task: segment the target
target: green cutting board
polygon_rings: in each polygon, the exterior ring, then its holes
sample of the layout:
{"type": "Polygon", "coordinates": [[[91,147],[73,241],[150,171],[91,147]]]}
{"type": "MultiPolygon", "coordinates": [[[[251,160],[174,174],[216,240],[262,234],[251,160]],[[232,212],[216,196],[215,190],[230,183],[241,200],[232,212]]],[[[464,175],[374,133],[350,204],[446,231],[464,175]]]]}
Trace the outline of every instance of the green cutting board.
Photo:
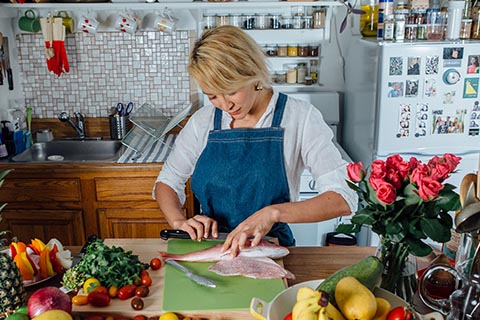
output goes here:
{"type": "MultiPolygon", "coordinates": [[[[214,263],[211,262],[179,262],[196,274],[209,278],[216,282],[217,288],[211,288],[197,284],[191,280],[181,271],[169,265],[166,265],[163,296],[163,310],[175,312],[217,310],[248,310],[253,297],[259,298],[265,301],[269,302],[280,292],[285,289],[285,284],[283,279],[253,279],[241,276],[221,276],[208,270],[208,267],[214,263]]],[[[191,240],[176,239],[168,241],[167,252],[172,253],[187,253],[205,249],[220,243],[219,241],[203,241],[199,242],[191,240]]]]}

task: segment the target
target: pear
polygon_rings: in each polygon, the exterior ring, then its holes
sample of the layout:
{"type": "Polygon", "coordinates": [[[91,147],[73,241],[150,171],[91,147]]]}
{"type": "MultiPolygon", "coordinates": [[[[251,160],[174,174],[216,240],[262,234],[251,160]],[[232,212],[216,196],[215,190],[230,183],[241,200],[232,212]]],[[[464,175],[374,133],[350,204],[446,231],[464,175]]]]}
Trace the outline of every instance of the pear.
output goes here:
{"type": "Polygon", "coordinates": [[[374,294],[354,277],[343,277],[337,284],[335,291],[335,300],[340,310],[347,320],[372,320],[375,315],[377,308],[377,302],[374,294]]]}
{"type": "Polygon", "coordinates": [[[33,320],[73,320],[72,316],[68,313],[66,311],[60,310],[51,310],[44,312],[34,318],[31,319],[33,320]]]}

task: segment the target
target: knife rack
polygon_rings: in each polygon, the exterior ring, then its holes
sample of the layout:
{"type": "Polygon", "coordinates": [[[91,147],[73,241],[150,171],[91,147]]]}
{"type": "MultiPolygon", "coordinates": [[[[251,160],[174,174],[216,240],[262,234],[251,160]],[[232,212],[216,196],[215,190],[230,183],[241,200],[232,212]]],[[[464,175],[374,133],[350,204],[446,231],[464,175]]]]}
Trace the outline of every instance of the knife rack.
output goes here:
{"type": "Polygon", "coordinates": [[[171,147],[165,144],[162,138],[171,130],[177,126],[182,127],[178,124],[188,116],[192,108],[192,103],[182,103],[180,106],[181,110],[173,116],[166,116],[161,109],[150,103],[144,103],[143,105],[133,112],[130,116],[130,120],[134,125],[125,136],[122,140],[122,144],[135,151],[135,159],[139,157],[151,148],[154,143],[159,140],[170,149],[171,147]]]}

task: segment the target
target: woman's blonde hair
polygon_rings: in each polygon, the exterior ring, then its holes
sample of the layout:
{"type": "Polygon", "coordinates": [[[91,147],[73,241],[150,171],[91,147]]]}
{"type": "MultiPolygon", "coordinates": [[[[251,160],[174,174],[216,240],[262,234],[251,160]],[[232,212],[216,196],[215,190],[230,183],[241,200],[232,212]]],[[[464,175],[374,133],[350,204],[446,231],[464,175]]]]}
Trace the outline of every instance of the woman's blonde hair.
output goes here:
{"type": "Polygon", "coordinates": [[[256,42],[247,34],[239,28],[232,26],[221,26],[205,31],[202,36],[195,44],[190,56],[190,60],[188,68],[189,73],[206,94],[226,94],[235,92],[244,87],[254,83],[267,88],[271,87],[270,81],[270,77],[265,54],[256,42]]]}

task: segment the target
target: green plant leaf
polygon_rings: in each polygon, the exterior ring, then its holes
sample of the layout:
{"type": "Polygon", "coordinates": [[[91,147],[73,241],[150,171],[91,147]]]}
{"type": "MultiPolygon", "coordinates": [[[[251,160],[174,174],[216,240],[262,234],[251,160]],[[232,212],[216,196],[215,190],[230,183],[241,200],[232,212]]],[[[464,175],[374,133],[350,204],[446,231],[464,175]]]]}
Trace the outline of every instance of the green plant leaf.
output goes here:
{"type": "Polygon", "coordinates": [[[405,205],[408,206],[415,206],[422,202],[422,200],[418,195],[418,191],[416,187],[412,184],[408,184],[404,189],[405,201],[405,205]]]}
{"type": "Polygon", "coordinates": [[[337,226],[336,231],[340,233],[351,234],[360,232],[361,228],[361,226],[360,225],[348,224],[341,224],[337,226]]]}
{"type": "Polygon", "coordinates": [[[434,241],[441,242],[439,243],[444,243],[450,240],[451,236],[450,227],[443,225],[439,220],[435,219],[431,219],[423,218],[420,222],[421,227],[425,234],[434,241]]]}
{"type": "Polygon", "coordinates": [[[414,255],[416,256],[420,256],[421,257],[426,256],[432,252],[433,251],[431,247],[423,242],[424,241],[413,239],[408,238],[405,240],[409,248],[409,252],[414,255]]]}
{"type": "Polygon", "coordinates": [[[357,212],[351,219],[352,223],[361,225],[365,224],[367,225],[371,225],[376,221],[371,210],[367,208],[365,208],[358,211],[357,212]]]}

